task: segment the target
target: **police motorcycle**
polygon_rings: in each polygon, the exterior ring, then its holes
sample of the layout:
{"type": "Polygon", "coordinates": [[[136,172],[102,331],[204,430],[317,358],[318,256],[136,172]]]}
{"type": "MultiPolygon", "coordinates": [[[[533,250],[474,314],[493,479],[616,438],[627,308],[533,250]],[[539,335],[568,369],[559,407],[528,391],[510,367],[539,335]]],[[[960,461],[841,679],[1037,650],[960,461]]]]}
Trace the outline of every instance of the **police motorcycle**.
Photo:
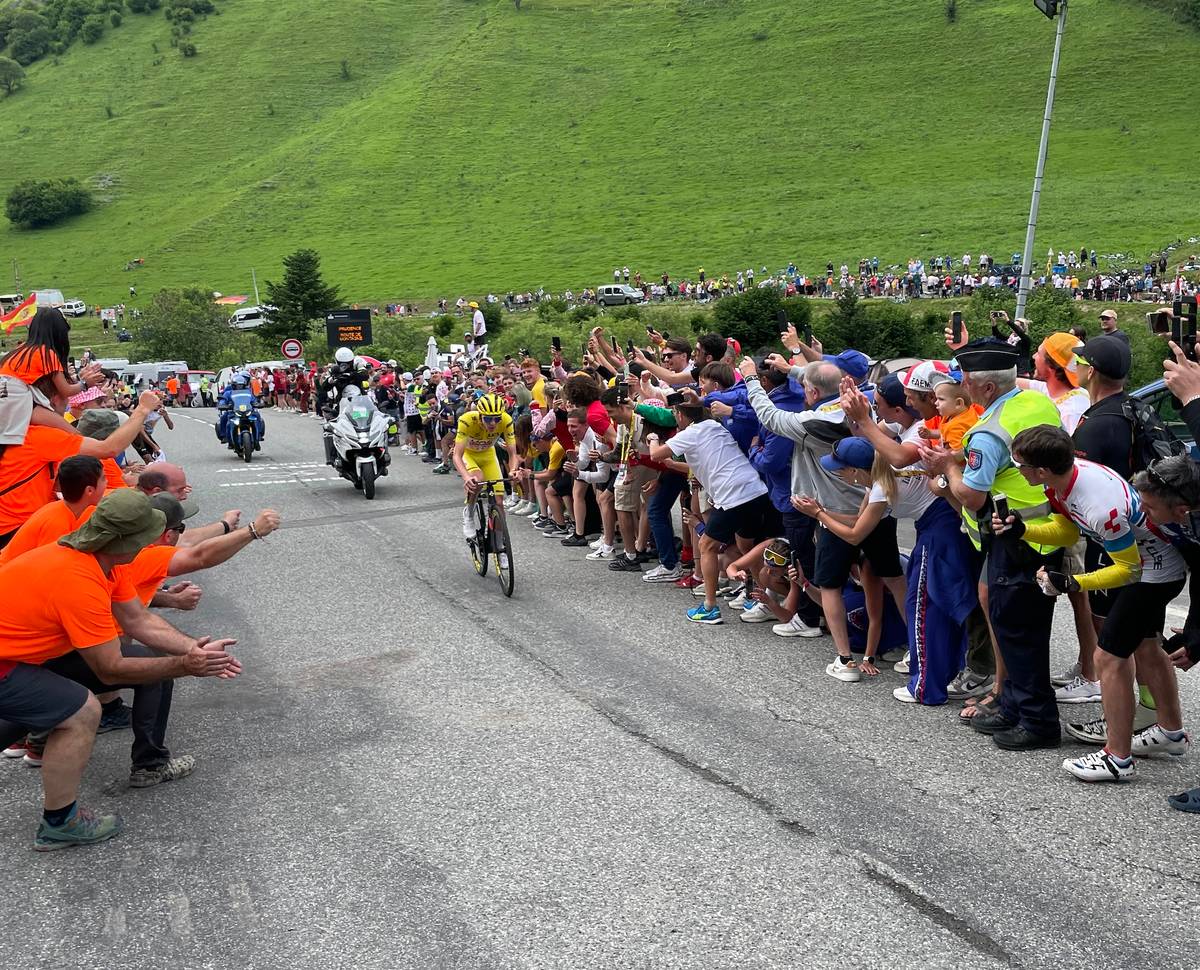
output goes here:
{"type": "Polygon", "coordinates": [[[244,373],[240,372],[233,375],[228,386],[223,390],[218,403],[219,419],[215,428],[218,440],[225,444],[247,463],[251,463],[253,452],[261,450],[261,442],[265,436],[265,423],[249,385],[249,377],[244,373]]]}
{"type": "Polygon", "coordinates": [[[364,390],[358,363],[346,348],[340,348],[335,355],[336,364],[329,394],[336,397],[337,414],[324,424],[324,439],[326,462],[364,494],[367,499],[374,499],[377,478],[387,475],[390,459],[388,444],[390,421],[364,390]]]}

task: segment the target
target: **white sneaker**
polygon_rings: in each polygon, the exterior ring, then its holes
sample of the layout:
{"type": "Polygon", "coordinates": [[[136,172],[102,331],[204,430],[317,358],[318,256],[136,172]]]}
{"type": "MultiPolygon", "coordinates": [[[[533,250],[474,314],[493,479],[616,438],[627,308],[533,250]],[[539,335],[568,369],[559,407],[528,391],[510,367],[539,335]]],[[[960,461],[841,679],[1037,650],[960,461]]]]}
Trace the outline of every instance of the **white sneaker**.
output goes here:
{"type": "Polygon", "coordinates": [[[591,561],[600,561],[613,559],[614,555],[614,546],[606,546],[602,544],[594,551],[588,554],[585,558],[591,561]]]}
{"type": "Polygon", "coordinates": [[[907,655],[893,666],[893,670],[897,673],[905,675],[909,674],[911,670],[909,657],[907,655]]]}
{"type": "Polygon", "coordinates": [[[472,515],[473,507],[469,505],[463,507],[462,518],[463,537],[467,540],[475,539],[477,531],[472,515]]]}
{"type": "Polygon", "coordinates": [[[766,604],[759,602],[755,602],[750,607],[743,610],[739,617],[742,622],[749,623],[759,623],[770,622],[776,619],[775,615],[766,604]]]}
{"type": "Polygon", "coordinates": [[[889,663],[897,663],[909,656],[909,648],[905,646],[890,649],[882,652],[879,657],[881,661],[889,663]]]}
{"type": "Polygon", "coordinates": [[[1123,764],[1105,749],[1074,759],[1067,759],[1062,762],[1062,768],[1075,777],[1085,782],[1119,782],[1133,780],[1137,771],[1132,757],[1123,764]]]}
{"type": "Polygon", "coordinates": [[[1064,729],[1069,736],[1085,743],[1092,743],[1107,744],[1107,723],[1105,718],[1099,718],[1088,722],[1078,723],[1064,723],[1064,729]]]}
{"type": "Polygon", "coordinates": [[[589,548],[592,550],[596,550],[600,548],[604,545],[604,541],[602,536],[594,540],[589,543],[589,548]]]}
{"type": "Polygon", "coordinates": [[[514,508],[519,501],[518,497],[514,493],[507,496],[504,501],[503,505],[506,510],[510,510],[514,508]]]}
{"type": "Polygon", "coordinates": [[[1067,685],[1073,682],[1081,673],[1081,664],[1076,661],[1058,674],[1052,675],[1051,680],[1052,684],[1057,687],[1067,685]]]}
{"type": "Polygon", "coordinates": [[[498,557],[500,568],[506,570],[509,568],[508,553],[499,553],[498,557]]]}
{"type": "Polygon", "coordinates": [[[1055,695],[1057,703],[1064,704],[1079,704],[1101,701],[1101,688],[1098,682],[1089,681],[1080,675],[1076,677],[1066,685],[1056,688],[1055,695]]]}
{"type": "Polygon", "coordinates": [[[917,703],[916,699],[912,694],[907,686],[905,685],[894,689],[892,693],[895,699],[903,703],[917,703]]]}
{"type": "Polygon", "coordinates": [[[786,637],[818,638],[823,635],[819,626],[808,626],[797,613],[787,623],[774,625],[771,632],[777,636],[786,637]]]}
{"type": "Polygon", "coordinates": [[[833,678],[846,683],[853,683],[861,681],[862,677],[857,661],[853,659],[845,660],[839,656],[826,667],[826,673],[833,678]]]}
{"type": "Polygon", "coordinates": [[[1132,739],[1131,752],[1136,757],[1149,757],[1161,755],[1177,758],[1185,757],[1190,748],[1190,737],[1184,732],[1181,738],[1172,739],[1157,723],[1134,734],[1132,739]]]}
{"type": "Polygon", "coordinates": [[[743,589],[737,596],[730,600],[729,606],[735,609],[746,609],[746,591],[743,589]]]}
{"type": "Polygon", "coordinates": [[[668,568],[660,564],[642,575],[642,581],[649,583],[669,583],[681,578],[683,574],[681,566],[678,564],[673,568],[668,568]]]}

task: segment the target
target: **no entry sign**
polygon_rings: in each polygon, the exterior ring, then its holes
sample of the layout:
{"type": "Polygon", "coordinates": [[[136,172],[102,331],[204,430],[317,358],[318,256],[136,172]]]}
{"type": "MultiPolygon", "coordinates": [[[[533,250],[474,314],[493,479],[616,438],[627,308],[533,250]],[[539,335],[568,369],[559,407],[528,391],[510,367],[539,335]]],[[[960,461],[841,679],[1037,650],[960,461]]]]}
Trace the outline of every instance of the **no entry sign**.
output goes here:
{"type": "Polygon", "coordinates": [[[281,352],[284,359],[291,360],[298,360],[303,358],[303,345],[297,338],[289,338],[284,340],[281,346],[281,352]]]}

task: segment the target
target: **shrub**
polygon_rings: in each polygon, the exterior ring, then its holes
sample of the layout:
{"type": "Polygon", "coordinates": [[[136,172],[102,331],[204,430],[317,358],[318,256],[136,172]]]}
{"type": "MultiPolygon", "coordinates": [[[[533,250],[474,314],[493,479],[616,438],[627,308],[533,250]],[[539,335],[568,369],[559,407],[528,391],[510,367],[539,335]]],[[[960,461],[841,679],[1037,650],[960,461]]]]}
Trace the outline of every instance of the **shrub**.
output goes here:
{"type": "Polygon", "coordinates": [[[9,194],[6,201],[6,215],[13,224],[21,228],[32,229],[51,225],[71,216],[86,212],[92,207],[93,201],[90,190],[73,177],[67,179],[27,180],[16,185],[9,194]]]}
{"type": "Polygon", "coordinates": [[[733,337],[748,351],[753,348],[772,346],[777,342],[779,330],[778,313],[784,307],[778,291],[774,286],[750,289],[744,293],[721,298],[715,305],[713,311],[712,329],[726,337],[733,337]]]}
{"type": "Polygon", "coordinates": [[[6,94],[11,94],[20,87],[25,77],[25,72],[21,65],[11,58],[0,56],[0,87],[4,88],[6,94]]]}
{"type": "Polygon", "coordinates": [[[105,23],[103,18],[98,15],[93,15],[86,18],[83,22],[80,31],[81,38],[85,44],[93,44],[99,41],[103,34],[105,29],[105,23]]]}
{"type": "Polygon", "coordinates": [[[487,330],[487,335],[489,339],[494,339],[497,334],[503,329],[504,324],[500,302],[491,303],[484,301],[481,305],[481,309],[483,314],[487,330]]]}
{"type": "Polygon", "coordinates": [[[188,58],[196,56],[198,52],[195,44],[191,42],[185,42],[178,47],[185,58],[188,58]]]}
{"type": "Polygon", "coordinates": [[[553,319],[567,312],[567,305],[566,301],[560,298],[553,298],[540,301],[537,306],[536,312],[540,320],[547,321],[553,319]]]}
{"type": "Polygon", "coordinates": [[[945,0],[945,7],[944,5],[946,19],[950,23],[955,23],[957,18],[957,0],[945,0]]]}
{"type": "Polygon", "coordinates": [[[9,37],[9,55],[22,66],[27,66],[47,53],[54,39],[50,30],[46,27],[41,26],[27,31],[14,31],[9,37]]]}
{"type": "Polygon", "coordinates": [[[584,323],[598,316],[599,310],[597,306],[593,304],[583,304],[573,308],[569,314],[569,318],[572,322],[577,324],[584,323]]]}
{"type": "Polygon", "coordinates": [[[433,334],[440,340],[445,340],[453,335],[458,326],[458,322],[455,317],[447,314],[443,314],[434,319],[432,323],[433,334]]]}
{"type": "Polygon", "coordinates": [[[109,19],[110,23],[113,28],[118,28],[121,24],[123,19],[121,13],[117,11],[111,11],[109,19]]]}

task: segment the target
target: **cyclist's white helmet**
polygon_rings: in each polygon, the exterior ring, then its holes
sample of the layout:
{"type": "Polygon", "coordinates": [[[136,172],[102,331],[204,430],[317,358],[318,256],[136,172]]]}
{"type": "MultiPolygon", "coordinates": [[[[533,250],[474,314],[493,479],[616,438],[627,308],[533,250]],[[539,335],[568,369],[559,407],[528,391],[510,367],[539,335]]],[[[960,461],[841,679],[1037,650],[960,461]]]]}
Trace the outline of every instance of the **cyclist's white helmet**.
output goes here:
{"type": "Polygon", "coordinates": [[[341,364],[351,363],[354,359],[354,354],[348,347],[339,347],[335,352],[334,357],[335,361],[341,364]]]}

